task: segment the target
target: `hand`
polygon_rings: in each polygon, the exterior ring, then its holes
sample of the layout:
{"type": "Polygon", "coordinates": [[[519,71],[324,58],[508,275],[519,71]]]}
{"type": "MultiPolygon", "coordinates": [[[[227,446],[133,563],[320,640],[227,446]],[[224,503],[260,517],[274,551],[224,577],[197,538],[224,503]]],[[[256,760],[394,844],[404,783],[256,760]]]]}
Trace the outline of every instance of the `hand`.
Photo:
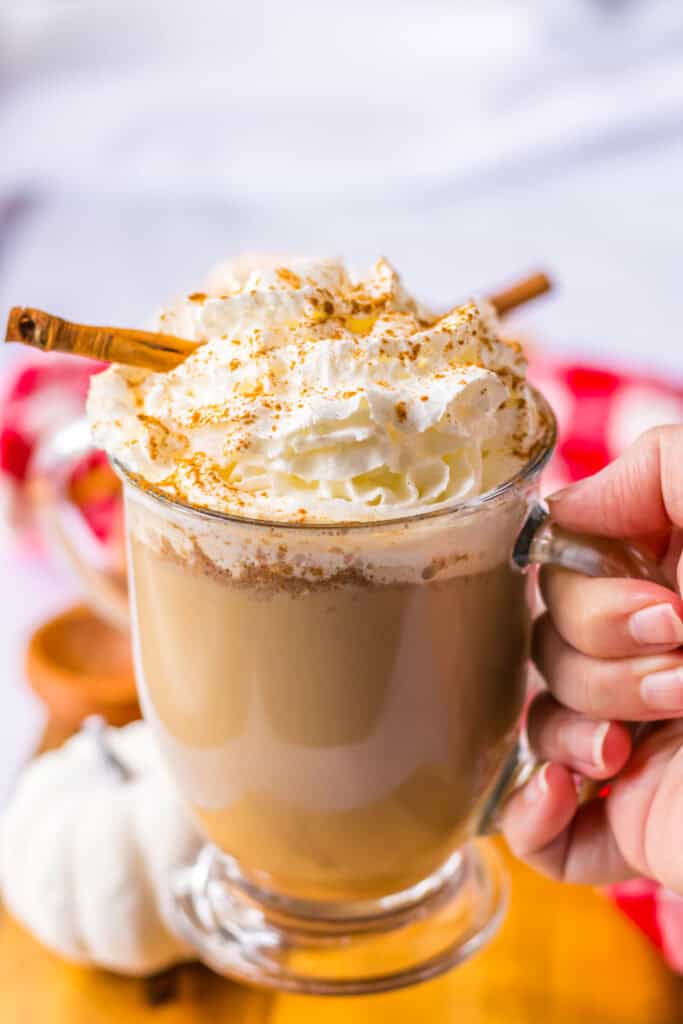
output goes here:
{"type": "Polygon", "coordinates": [[[672,589],[644,581],[587,578],[564,570],[543,570],[540,584],[548,612],[536,622],[532,656],[546,681],[548,689],[534,700],[529,711],[528,730],[531,747],[546,763],[523,789],[513,795],[503,813],[503,829],[513,851],[544,872],[568,881],[598,884],[617,881],[636,874],[646,875],[683,894],[683,526],[683,427],[661,427],[644,434],[623,456],[595,476],[573,485],[549,500],[552,516],[560,525],[581,532],[628,539],[644,545],[659,562],[672,589]],[[608,796],[578,807],[572,771],[592,779],[612,779],[608,796]],[[656,722],[650,734],[632,750],[631,734],[624,722],[656,722]]]}

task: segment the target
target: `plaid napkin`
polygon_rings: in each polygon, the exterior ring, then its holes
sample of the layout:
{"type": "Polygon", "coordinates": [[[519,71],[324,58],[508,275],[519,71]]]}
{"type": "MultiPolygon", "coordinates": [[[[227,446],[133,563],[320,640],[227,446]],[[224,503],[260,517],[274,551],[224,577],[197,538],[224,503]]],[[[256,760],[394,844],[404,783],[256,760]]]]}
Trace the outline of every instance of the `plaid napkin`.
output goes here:
{"type": "MultiPolygon", "coordinates": [[[[543,479],[546,493],[601,469],[650,426],[683,421],[683,389],[654,377],[635,376],[587,365],[555,362],[534,354],[530,371],[531,380],[545,393],[556,412],[560,428],[558,449],[543,479]]],[[[6,519],[22,536],[32,535],[30,508],[26,493],[33,458],[42,440],[60,425],[81,413],[89,377],[99,365],[61,357],[41,358],[36,364],[22,364],[9,385],[0,415],[0,496],[6,519]]],[[[644,932],[657,945],[672,968],[683,973],[683,898],[650,881],[638,879],[608,888],[612,899],[644,932]]],[[[71,492],[96,537],[117,542],[119,496],[113,487],[113,475],[99,454],[84,459],[73,472],[71,492]]]]}

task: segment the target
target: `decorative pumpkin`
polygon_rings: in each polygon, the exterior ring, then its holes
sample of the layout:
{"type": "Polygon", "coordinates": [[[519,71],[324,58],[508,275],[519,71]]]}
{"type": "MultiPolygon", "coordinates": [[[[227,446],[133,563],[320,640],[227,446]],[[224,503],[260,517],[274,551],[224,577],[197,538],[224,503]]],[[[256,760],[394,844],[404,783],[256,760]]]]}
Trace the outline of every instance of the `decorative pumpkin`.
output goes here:
{"type": "Polygon", "coordinates": [[[46,946],[69,960],[100,966],[126,974],[145,975],[191,957],[191,951],[167,926],[164,904],[168,875],[175,866],[192,862],[201,843],[166,773],[146,725],[138,721],[121,729],[106,728],[101,719],[92,720],[60,749],[41,756],[26,768],[0,821],[0,880],[5,906],[46,946]]]}

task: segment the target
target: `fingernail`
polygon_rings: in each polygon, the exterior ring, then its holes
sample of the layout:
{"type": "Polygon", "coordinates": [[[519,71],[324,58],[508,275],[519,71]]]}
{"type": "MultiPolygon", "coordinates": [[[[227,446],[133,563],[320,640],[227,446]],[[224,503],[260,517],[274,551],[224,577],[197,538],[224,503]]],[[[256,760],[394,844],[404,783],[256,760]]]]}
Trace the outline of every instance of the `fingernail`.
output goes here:
{"type": "Polygon", "coordinates": [[[549,766],[549,762],[546,762],[534,775],[524,789],[524,799],[529,803],[533,803],[547,793],[549,789],[547,778],[547,773],[549,766]]]}
{"type": "Polygon", "coordinates": [[[632,614],[628,620],[628,628],[631,635],[636,642],[642,645],[678,645],[683,644],[683,623],[671,604],[659,604],[643,608],[632,614]]]}
{"type": "Polygon", "coordinates": [[[573,721],[565,726],[561,738],[569,756],[575,760],[602,770],[605,768],[604,749],[611,722],[607,721],[596,723],[586,720],[573,721]]]}
{"type": "Polygon", "coordinates": [[[650,708],[660,711],[678,712],[683,710],[683,669],[678,668],[646,675],[641,682],[641,695],[643,700],[650,708]]]}
{"type": "Polygon", "coordinates": [[[581,494],[586,487],[590,485],[591,478],[584,478],[560,489],[556,491],[552,494],[546,497],[546,500],[550,505],[562,503],[567,497],[576,498],[577,494],[581,494]]]}
{"type": "Polygon", "coordinates": [[[556,491],[551,495],[547,496],[546,501],[550,503],[561,501],[572,488],[569,485],[556,491]]]}
{"type": "Polygon", "coordinates": [[[599,724],[594,732],[591,751],[592,757],[592,763],[599,769],[604,770],[606,766],[605,764],[604,751],[605,743],[611,724],[608,720],[599,724]]]}

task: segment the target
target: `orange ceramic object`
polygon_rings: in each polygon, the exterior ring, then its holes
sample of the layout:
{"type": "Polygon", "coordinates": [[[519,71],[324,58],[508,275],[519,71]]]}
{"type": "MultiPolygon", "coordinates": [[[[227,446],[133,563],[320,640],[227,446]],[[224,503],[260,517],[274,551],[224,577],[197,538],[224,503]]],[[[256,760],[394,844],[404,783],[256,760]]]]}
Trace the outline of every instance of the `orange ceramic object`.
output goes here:
{"type": "Polygon", "coordinates": [[[52,718],[75,728],[87,715],[98,714],[114,725],[122,725],[140,717],[128,634],[107,624],[85,605],[78,605],[46,622],[31,635],[26,657],[26,672],[29,685],[47,706],[52,718]]]}

